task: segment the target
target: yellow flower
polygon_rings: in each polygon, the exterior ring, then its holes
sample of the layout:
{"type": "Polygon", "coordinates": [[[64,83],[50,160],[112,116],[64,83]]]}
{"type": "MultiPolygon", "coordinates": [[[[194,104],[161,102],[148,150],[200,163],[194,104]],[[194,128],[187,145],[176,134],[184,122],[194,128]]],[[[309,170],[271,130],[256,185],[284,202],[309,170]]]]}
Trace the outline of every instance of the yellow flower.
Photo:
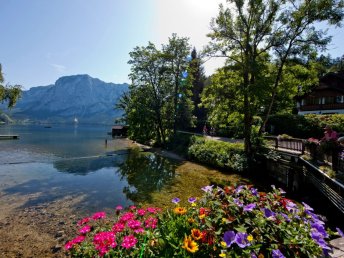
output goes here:
{"type": "Polygon", "coordinates": [[[197,206],[195,202],[190,205],[193,207],[197,206]]]}
{"type": "Polygon", "coordinates": [[[192,229],[191,231],[191,235],[194,240],[198,240],[202,239],[202,234],[200,230],[198,229],[192,229]]]}
{"type": "Polygon", "coordinates": [[[222,247],[227,247],[227,243],[223,241],[220,242],[222,243],[220,243],[222,247]]]}
{"type": "Polygon", "coordinates": [[[174,213],[181,215],[185,214],[187,211],[185,208],[181,207],[178,207],[174,208],[174,213]]]}
{"type": "Polygon", "coordinates": [[[248,235],[247,238],[248,241],[253,241],[253,236],[252,235],[248,235]]]}
{"type": "Polygon", "coordinates": [[[222,223],[227,223],[227,218],[222,218],[222,223]]]}
{"type": "Polygon", "coordinates": [[[200,219],[204,219],[206,215],[204,214],[200,215],[199,216],[200,219]]]}
{"type": "Polygon", "coordinates": [[[192,218],[188,218],[188,222],[191,224],[195,222],[196,221],[192,218]]]}
{"type": "Polygon", "coordinates": [[[224,253],[220,253],[219,256],[222,257],[226,257],[226,254],[224,253]]]}
{"type": "Polygon", "coordinates": [[[185,236],[184,243],[185,244],[181,247],[187,250],[189,252],[194,253],[199,250],[198,245],[195,241],[192,240],[190,236],[189,237],[185,236]]]}

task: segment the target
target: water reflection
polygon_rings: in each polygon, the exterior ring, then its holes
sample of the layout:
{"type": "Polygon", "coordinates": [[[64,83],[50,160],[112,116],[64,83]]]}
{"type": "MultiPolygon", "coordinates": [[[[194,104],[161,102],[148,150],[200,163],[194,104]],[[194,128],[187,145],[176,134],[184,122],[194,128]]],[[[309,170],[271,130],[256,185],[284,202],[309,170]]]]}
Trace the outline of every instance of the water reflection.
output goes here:
{"type": "Polygon", "coordinates": [[[121,174],[122,178],[126,178],[128,186],[124,187],[123,192],[126,194],[127,198],[135,202],[150,201],[151,199],[151,193],[162,190],[161,189],[166,185],[172,182],[172,180],[175,176],[175,171],[177,163],[155,154],[149,153],[142,153],[135,149],[130,151],[130,152],[125,162],[119,167],[118,172],[121,174]]]}

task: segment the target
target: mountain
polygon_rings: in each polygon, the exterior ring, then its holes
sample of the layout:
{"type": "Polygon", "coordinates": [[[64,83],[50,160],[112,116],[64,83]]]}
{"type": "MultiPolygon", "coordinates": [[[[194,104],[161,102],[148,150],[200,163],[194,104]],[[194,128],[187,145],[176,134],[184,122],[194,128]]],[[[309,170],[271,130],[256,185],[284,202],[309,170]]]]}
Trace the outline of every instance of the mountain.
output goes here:
{"type": "MultiPolygon", "coordinates": [[[[119,84],[107,83],[95,78],[93,78],[88,75],[73,75],[59,78],[53,85],[33,87],[27,91],[23,91],[21,98],[13,109],[7,112],[14,120],[25,120],[46,122],[53,123],[72,123],[76,117],[80,123],[113,123],[114,119],[122,115],[123,111],[114,108],[121,95],[128,90],[128,84],[119,84]]],[[[3,106],[0,109],[5,110],[3,106]]]]}

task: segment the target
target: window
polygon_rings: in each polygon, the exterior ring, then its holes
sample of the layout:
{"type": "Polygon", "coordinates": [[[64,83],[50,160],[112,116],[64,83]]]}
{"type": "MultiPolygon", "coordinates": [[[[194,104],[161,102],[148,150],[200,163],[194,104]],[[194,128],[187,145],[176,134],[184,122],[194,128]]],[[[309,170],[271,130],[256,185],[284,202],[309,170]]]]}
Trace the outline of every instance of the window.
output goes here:
{"type": "Polygon", "coordinates": [[[305,100],[305,105],[316,105],[320,104],[320,98],[312,97],[310,97],[305,100]]]}
{"type": "Polygon", "coordinates": [[[343,95],[341,96],[336,96],[336,103],[344,103],[344,96],[343,95]]]}

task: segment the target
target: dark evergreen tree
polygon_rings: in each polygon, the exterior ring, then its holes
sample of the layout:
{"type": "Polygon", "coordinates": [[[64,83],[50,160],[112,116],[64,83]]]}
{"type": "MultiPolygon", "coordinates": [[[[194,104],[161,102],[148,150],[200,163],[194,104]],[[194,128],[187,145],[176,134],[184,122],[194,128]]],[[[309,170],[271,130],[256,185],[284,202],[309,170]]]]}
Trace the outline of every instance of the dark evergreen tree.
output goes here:
{"type": "Polygon", "coordinates": [[[203,126],[206,122],[206,111],[204,107],[200,106],[201,102],[201,95],[203,91],[205,84],[206,77],[204,71],[204,69],[201,62],[201,58],[199,57],[195,48],[194,47],[191,53],[191,61],[189,67],[190,77],[191,75],[192,81],[192,100],[194,105],[193,116],[195,116],[197,120],[196,125],[196,126],[198,130],[202,130],[203,126]]]}

